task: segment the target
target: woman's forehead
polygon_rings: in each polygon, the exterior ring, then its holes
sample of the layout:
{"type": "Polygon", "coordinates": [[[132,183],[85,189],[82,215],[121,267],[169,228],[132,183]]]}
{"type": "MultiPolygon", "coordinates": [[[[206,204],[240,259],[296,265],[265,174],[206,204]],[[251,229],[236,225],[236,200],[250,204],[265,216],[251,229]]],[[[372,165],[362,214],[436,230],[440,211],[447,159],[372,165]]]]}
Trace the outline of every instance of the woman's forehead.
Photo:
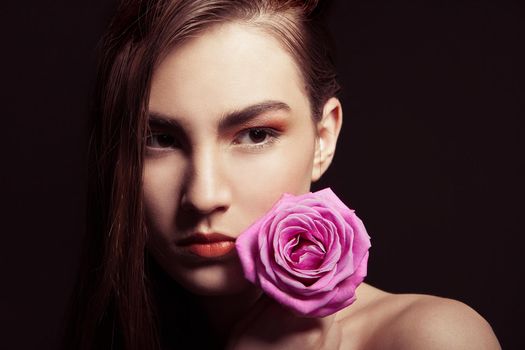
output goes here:
{"type": "Polygon", "coordinates": [[[292,56],[282,46],[278,40],[266,32],[249,25],[237,23],[228,23],[214,26],[172,50],[155,69],[152,81],[150,101],[150,108],[163,113],[177,115],[213,114],[220,115],[222,111],[242,108],[247,105],[269,100],[283,101],[293,109],[308,108],[308,100],[299,70],[292,56]]]}

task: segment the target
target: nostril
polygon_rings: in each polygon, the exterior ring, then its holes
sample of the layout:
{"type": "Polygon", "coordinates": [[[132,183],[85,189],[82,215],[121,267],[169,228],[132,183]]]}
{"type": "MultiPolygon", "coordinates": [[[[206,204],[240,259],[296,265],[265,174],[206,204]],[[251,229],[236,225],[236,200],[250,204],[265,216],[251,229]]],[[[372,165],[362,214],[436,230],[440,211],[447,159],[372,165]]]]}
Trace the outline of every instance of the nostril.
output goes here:
{"type": "Polygon", "coordinates": [[[210,196],[209,198],[193,196],[186,194],[182,196],[176,216],[176,222],[177,228],[181,230],[193,228],[211,216],[220,212],[224,212],[229,208],[226,202],[222,201],[216,197],[210,196]]]}

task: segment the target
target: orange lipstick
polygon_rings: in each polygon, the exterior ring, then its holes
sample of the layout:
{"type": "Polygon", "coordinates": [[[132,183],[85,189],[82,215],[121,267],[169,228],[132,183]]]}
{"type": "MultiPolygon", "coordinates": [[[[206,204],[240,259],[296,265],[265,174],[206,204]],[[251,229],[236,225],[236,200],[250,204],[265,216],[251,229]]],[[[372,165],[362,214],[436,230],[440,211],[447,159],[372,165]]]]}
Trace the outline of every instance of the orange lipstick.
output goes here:
{"type": "Polygon", "coordinates": [[[198,233],[180,241],[179,245],[187,248],[189,252],[200,257],[207,258],[214,258],[221,257],[232,251],[235,247],[235,239],[231,237],[217,233],[206,234],[198,233]]]}

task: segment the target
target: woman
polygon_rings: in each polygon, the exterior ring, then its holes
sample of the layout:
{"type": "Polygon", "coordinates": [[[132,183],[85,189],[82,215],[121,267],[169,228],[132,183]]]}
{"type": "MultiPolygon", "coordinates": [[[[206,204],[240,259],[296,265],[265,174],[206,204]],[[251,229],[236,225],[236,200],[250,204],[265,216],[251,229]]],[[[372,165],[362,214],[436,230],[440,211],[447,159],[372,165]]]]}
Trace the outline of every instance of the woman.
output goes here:
{"type": "Polygon", "coordinates": [[[298,195],[309,191],[311,183],[319,179],[332,162],[342,121],[342,106],[335,96],[338,88],[318,18],[319,10],[314,2],[257,0],[233,1],[150,0],[122,2],[104,40],[90,155],[90,199],[85,265],[77,286],[76,304],[70,326],[67,348],[157,349],[161,348],[302,349],[496,349],[500,347],[490,327],[476,312],[459,302],[423,295],[393,295],[363,284],[356,291],[357,299],[352,305],[324,318],[302,318],[274,301],[246,280],[232,243],[252,223],[267,212],[284,192],[298,195]]]}

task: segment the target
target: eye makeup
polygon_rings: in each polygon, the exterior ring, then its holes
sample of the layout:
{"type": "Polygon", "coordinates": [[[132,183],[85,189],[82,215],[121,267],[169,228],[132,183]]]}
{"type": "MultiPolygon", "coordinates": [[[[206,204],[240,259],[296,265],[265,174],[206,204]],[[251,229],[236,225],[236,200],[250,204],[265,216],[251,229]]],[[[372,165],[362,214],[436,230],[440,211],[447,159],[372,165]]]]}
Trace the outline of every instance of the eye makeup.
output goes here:
{"type": "Polygon", "coordinates": [[[249,128],[243,130],[236,135],[234,140],[232,143],[236,146],[242,147],[254,150],[258,149],[262,149],[270,146],[279,140],[281,132],[273,128],[265,127],[255,127],[249,128]]]}

